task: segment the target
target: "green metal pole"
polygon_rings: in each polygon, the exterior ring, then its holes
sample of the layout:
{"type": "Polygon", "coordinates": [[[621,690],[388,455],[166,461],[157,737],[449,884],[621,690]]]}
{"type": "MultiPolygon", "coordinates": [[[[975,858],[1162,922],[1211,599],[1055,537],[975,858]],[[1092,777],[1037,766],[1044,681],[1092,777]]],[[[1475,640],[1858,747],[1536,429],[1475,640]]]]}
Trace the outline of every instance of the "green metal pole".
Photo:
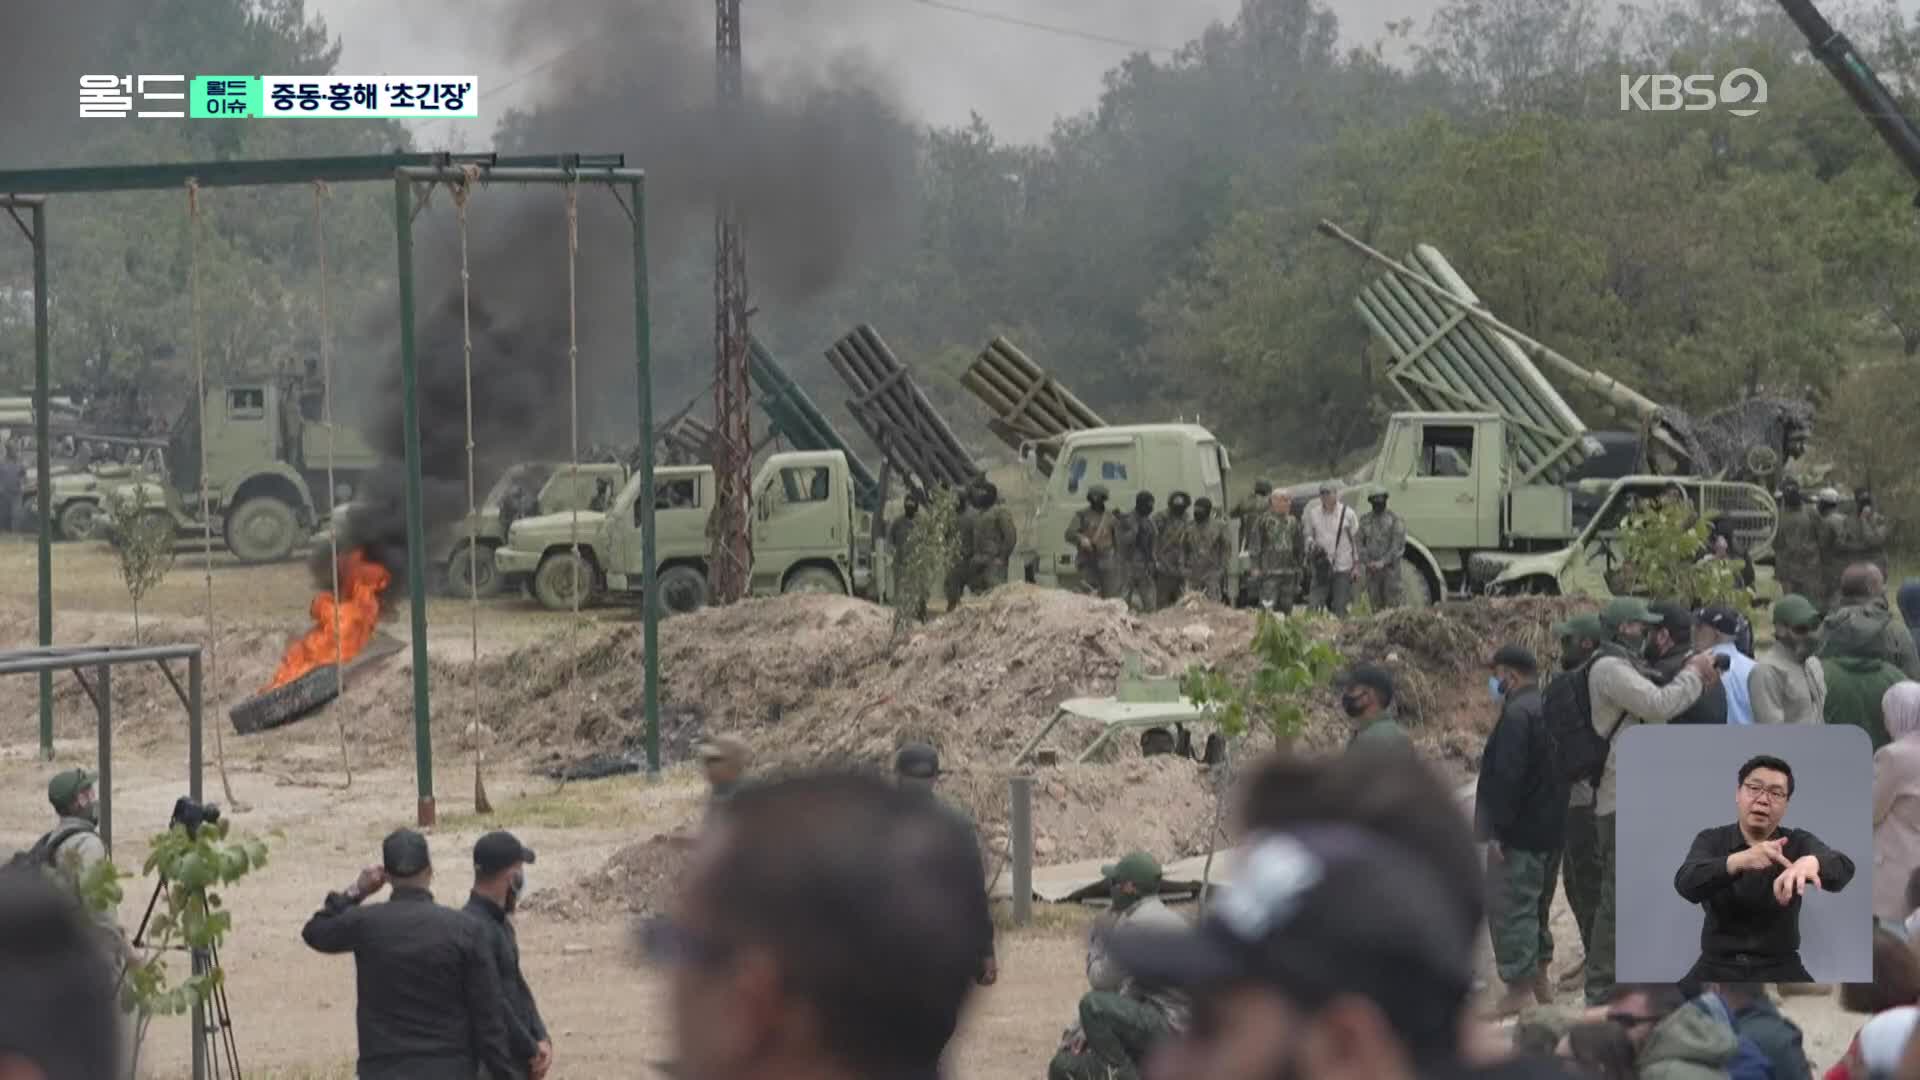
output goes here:
{"type": "MultiPolygon", "coordinates": [[[[50,348],[47,216],[44,203],[31,206],[33,254],[35,343],[35,371],[34,410],[38,529],[37,556],[38,641],[42,647],[52,646],[53,631],[51,543],[50,382],[50,348]]],[[[39,727],[41,756],[48,761],[53,758],[53,690],[51,670],[39,672],[39,727]]]]}
{"type": "Polygon", "coordinates": [[[407,562],[411,617],[415,741],[418,799],[418,823],[424,827],[435,823],[429,695],[420,435],[418,426],[411,189],[406,178],[396,176],[395,185],[403,419],[406,465],[407,562]]]}
{"type": "Polygon", "coordinates": [[[645,181],[630,184],[633,245],[633,273],[635,302],[641,485],[640,491],[643,574],[644,713],[646,728],[646,751],[649,777],[657,777],[660,771],[658,622],[660,605],[656,587],[655,470],[650,331],[650,304],[645,225],[645,181]]]}

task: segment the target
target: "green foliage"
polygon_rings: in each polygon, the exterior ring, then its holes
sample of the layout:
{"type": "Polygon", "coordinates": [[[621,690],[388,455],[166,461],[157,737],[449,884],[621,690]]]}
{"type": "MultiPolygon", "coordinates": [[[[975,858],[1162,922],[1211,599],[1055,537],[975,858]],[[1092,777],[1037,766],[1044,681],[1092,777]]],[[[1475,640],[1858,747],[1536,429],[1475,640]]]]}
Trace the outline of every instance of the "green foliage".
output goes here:
{"type": "Polygon", "coordinates": [[[1711,534],[1712,521],[1685,505],[1661,499],[1645,501],[1623,520],[1619,542],[1626,578],[1621,582],[1635,594],[1654,600],[1672,599],[1691,606],[1716,605],[1730,606],[1751,616],[1754,601],[1750,591],[1739,586],[1738,577],[1743,564],[1731,559],[1702,559],[1711,534]]]}
{"type": "Polygon", "coordinates": [[[1259,664],[1248,678],[1237,680],[1206,665],[1192,665],[1181,680],[1182,694],[1214,716],[1220,732],[1230,738],[1245,734],[1255,722],[1264,724],[1277,742],[1286,743],[1302,732],[1306,721],[1305,700],[1312,691],[1324,685],[1346,661],[1330,642],[1314,638],[1308,631],[1309,620],[1281,617],[1263,611],[1256,613],[1256,628],[1250,649],[1259,664]]]}
{"type": "MultiPolygon", "coordinates": [[[[201,973],[174,980],[169,971],[169,958],[175,950],[196,951],[219,949],[232,929],[232,914],[225,909],[220,891],[267,864],[266,842],[256,838],[230,838],[228,821],[204,823],[192,836],[178,823],[154,839],[142,875],[159,875],[165,886],[147,929],[145,944],[155,951],[146,963],[130,969],[122,985],[123,1005],[137,1016],[141,1032],[153,1015],[178,1015],[206,1002],[224,980],[224,969],[216,963],[201,973]]],[[[94,910],[109,910],[123,899],[122,876],[109,860],[102,860],[81,884],[81,895],[94,910]]]]}
{"type": "Polygon", "coordinates": [[[137,482],[111,494],[105,501],[120,573],[132,601],[136,644],[140,641],[139,609],[142,599],[167,576],[174,564],[176,551],[175,523],[167,511],[150,503],[145,482],[137,482]]]}
{"type": "Polygon", "coordinates": [[[924,619],[929,599],[942,591],[947,576],[959,556],[958,517],[958,494],[947,487],[934,491],[915,516],[909,555],[896,571],[897,594],[894,598],[894,627],[897,634],[911,624],[924,619]]]}

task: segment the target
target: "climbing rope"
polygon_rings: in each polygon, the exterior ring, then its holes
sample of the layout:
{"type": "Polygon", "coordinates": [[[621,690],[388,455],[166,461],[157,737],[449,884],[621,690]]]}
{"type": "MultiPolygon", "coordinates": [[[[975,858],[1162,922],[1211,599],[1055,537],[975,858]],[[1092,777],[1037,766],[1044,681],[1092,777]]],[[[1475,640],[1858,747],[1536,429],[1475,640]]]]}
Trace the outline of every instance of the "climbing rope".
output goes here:
{"type": "MultiPolygon", "coordinates": [[[[319,334],[323,403],[323,420],[327,433],[326,464],[327,504],[330,519],[328,529],[333,607],[333,625],[336,644],[335,663],[336,697],[344,700],[346,676],[343,629],[340,611],[340,585],[338,533],[340,522],[332,516],[339,489],[335,469],[335,420],[333,406],[330,330],[331,325],[325,235],[323,225],[325,200],[329,194],[326,183],[315,180],[314,185],[314,234],[318,264],[319,334]]],[[[341,747],[345,786],[350,788],[352,781],[350,752],[343,712],[336,708],[335,715],[341,747]]]]}
{"type": "MultiPolygon", "coordinates": [[[[578,638],[582,596],[582,576],[583,564],[579,543],[578,521],[580,495],[577,375],[578,357],[577,326],[577,269],[578,243],[577,178],[570,178],[566,191],[569,268],[568,280],[569,336],[568,360],[569,368],[569,410],[572,495],[570,499],[571,514],[572,572],[572,613],[569,623],[569,654],[573,665],[571,691],[576,729],[581,716],[579,705],[579,688],[580,674],[578,638]]],[[[611,512],[611,504],[605,510],[611,512]]]]}
{"type": "Polygon", "coordinates": [[[473,391],[473,346],[471,332],[469,254],[467,204],[471,189],[479,174],[478,166],[463,166],[463,179],[451,190],[456,207],[460,244],[460,278],[462,293],[463,364],[465,402],[465,437],[468,514],[467,560],[469,573],[470,665],[468,677],[474,770],[476,813],[489,812],[482,776],[482,730],[479,721],[479,610],[477,588],[478,535],[478,512],[476,486],[473,391]]]}
{"type": "MultiPolygon", "coordinates": [[[[200,279],[200,251],[204,227],[198,195],[199,184],[190,177],[187,184],[189,211],[190,315],[192,344],[196,376],[199,474],[198,479],[200,511],[203,522],[203,565],[206,605],[206,683],[212,688],[216,716],[221,714],[219,684],[215,676],[217,648],[212,556],[212,535],[208,473],[206,397],[207,389],[200,279]]],[[[222,724],[212,723],[216,746],[216,762],[228,804],[235,802],[225,767],[222,724]]]]}

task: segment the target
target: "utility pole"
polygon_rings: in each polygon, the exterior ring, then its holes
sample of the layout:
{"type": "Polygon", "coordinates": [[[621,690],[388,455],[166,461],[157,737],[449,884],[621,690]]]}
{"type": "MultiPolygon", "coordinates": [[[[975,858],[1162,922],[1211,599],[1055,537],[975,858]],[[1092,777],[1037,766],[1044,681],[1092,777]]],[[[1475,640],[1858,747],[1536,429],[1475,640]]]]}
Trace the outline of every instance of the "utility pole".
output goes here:
{"type": "MultiPolygon", "coordinates": [[[[724,605],[746,596],[752,556],[749,493],[752,450],[748,364],[748,289],[744,237],[733,199],[723,180],[716,209],[714,298],[715,302],[715,461],[716,492],[710,565],[714,599],[724,605]]],[[[717,0],[717,120],[729,137],[740,138],[743,89],[739,0],[717,0]]]]}

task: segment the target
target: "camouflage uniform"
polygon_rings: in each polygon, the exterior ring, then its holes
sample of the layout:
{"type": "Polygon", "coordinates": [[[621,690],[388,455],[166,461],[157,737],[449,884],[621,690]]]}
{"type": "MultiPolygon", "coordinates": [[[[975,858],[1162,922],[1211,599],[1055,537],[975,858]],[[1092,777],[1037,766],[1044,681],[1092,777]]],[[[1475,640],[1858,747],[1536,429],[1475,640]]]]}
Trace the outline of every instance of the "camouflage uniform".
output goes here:
{"type": "Polygon", "coordinates": [[[922,583],[914,580],[906,573],[912,549],[913,539],[917,526],[916,518],[903,515],[891,522],[888,532],[888,540],[895,606],[908,612],[913,619],[926,620],[928,599],[922,583]]]}
{"type": "Polygon", "coordinates": [[[967,564],[966,588],[983,595],[998,586],[1006,583],[1008,563],[1018,544],[1018,530],[1011,513],[1005,506],[997,504],[981,512],[973,525],[971,551],[967,564]]]}
{"type": "MultiPolygon", "coordinates": [[[[1096,594],[1103,598],[1113,598],[1122,594],[1116,546],[1117,515],[1103,506],[1100,510],[1087,506],[1076,513],[1066,529],[1065,540],[1075,548],[1075,565],[1080,577],[1080,591],[1096,594]]],[[[1090,489],[1090,497],[1094,490],[1105,496],[1105,488],[1090,489]]]]}
{"type": "Polygon", "coordinates": [[[1818,532],[1821,572],[1818,592],[1805,595],[1823,608],[1832,608],[1838,593],[1840,577],[1848,562],[1847,548],[1848,520],[1836,507],[1821,514],[1818,532]]]}
{"type": "Polygon", "coordinates": [[[1156,607],[1165,607],[1178,599],[1187,577],[1186,564],[1192,521],[1183,514],[1178,517],[1167,511],[1163,511],[1154,518],[1155,532],[1154,563],[1156,587],[1156,607]]]}
{"type": "Polygon", "coordinates": [[[981,515],[968,501],[955,515],[954,530],[955,555],[953,563],[946,574],[945,589],[948,611],[958,607],[967,583],[974,547],[976,527],[981,515]]]}
{"type": "MultiPolygon", "coordinates": [[[[1876,566],[1885,577],[1889,569],[1886,551],[1888,528],[1884,518],[1877,509],[1870,506],[1864,509],[1856,508],[1855,515],[1847,519],[1841,538],[1845,563],[1866,563],[1876,566]]],[[[1838,579],[1837,574],[1835,578],[1836,592],[1838,579]]],[[[1844,572],[1844,564],[1840,569],[1844,572]]]]}
{"type": "Polygon", "coordinates": [[[1281,514],[1268,510],[1254,519],[1249,546],[1250,563],[1255,577],[1255,592],[1261,605],[1288,614],[1298,597],[1305,546],[1304,532],[1298,519],[1290,514],[1281,514]]]}
{"type": "Polygon", "coordinates": [[[1823,579],[1822,554],[1820,544],[1820,519],[1813,507],[1803,504],[1799,508],[1782,508],[1773,543],[1775,574],[1783,595],[1796,593],[1810,597],[1820,595],[1823,579]]]}
{"type": "Polygon", "coordinates": [[[1400,564],[1406,545],[1406,529],[1400,518],[1381,503],[1372,511],[1362,517],[1357,532],[1357,557],[1363,568],[1365,584],[1371,607],[1376,613],[1403,603],[1400,564]],[[1375,563],[1383,564],[1379,569],[1373,568],[1375,563]]]}
{"type": "Polygon", "coordinates": [[[1225,526],[1222,522],[1210,518],[1204,522],[1196,520],[1190,524],[1187,536],[1187,552],[1185,562],[1185,589],[1200,594],[1218,602],[1223,598],[1225,577],[1231,562],[1232,552],[1225,526]]]}
{"type": "Polygon", "coordinates": [[[1510,986],[1529,982],[1548,970],[1555,950],[1550,925],[1555,880],[1560,871],[1561,855],[1559,851],[1530,851],[1503,846],[1501,861],[1488,867],[1489,928],[1500,979],[1510,986]]]}
{"type": "Polygon", "coordinates": [[[1121,583],[1121,596],[1139,611],[1152,611],[1156,608],[1157,593],[1154,556],[1157,522],[1152,515],[1127,513],[1118,515],[1115,524],[1116,556],[1121,583]]]}

